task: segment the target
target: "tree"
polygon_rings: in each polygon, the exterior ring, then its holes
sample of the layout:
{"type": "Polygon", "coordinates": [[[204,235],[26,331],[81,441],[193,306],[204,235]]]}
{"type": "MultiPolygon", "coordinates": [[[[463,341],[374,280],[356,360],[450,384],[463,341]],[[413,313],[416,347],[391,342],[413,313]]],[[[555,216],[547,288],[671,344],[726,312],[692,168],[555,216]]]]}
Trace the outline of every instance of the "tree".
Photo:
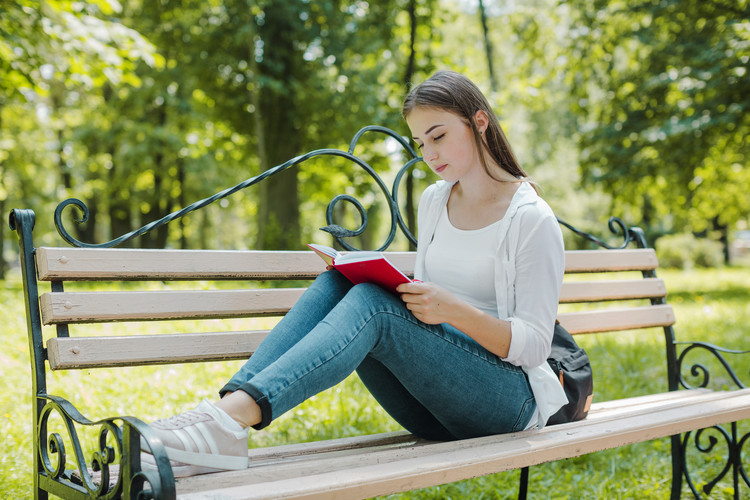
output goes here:
{"type": "Polygon", "coordinates": [[[582,165],[585,182],[601,184],[613,197],[617,212],[631,214],[653,233],[687,229],[697,232],[716,229],[725,237],[728,228],[750,214],[750,200],[744,187],[750,183],[750,170],[746,167],[750,146],[746,138],[750,132],[750,4],[745,0],[727,2],[719,0],[705,1],[653,0],[634,2],[594,0],[576,0],[569,3],[574,19],[568,49],[577,65],[569,77],[574,98],[573,107],[581,123],[582,165]]]}
{"type": "MultiPolygon", "coordinates": [[[[114,7],[108,2],[75,2],[67,0],[41,2],[22,1],[0,3],[0,122],[3,140],[0,144],[0,169],[3,173],[0,183],[0,209],[5,213],[5,203],[10,195],[14,203],[24,197],[36,206],[48,199],[51,190],[39,191],[45,187],[40,181],[51,174],[65,186],[71,179],[66,159],[64,144],[70,128],[62,110],[78,97],[107,81],[132,81],[132,69],[136,61],[154,61],[150,58],[152,46],[136,33],[115,22],[107,21],[98,16],[112,14],[114,7]],[[25,133],[32,128],[36,130],[37,145],[25,133]],[[37,120],[36,127],[26,127],[29,120],[37,120]],[[7,183],[20,182],[11,191],[7,183]],[[11,124],[5,117],[14,118],[11,124]],[[48,168],[56,171],[39,171],[48,168]]],[[[4,269],[4,262],[0,262],[0,270],[4,269]]],[[[0,236],[0,250],[4,246],[0,236]]]]}
{"type": "MultiPolygon", "coordinates": [[[[392,27],[397,26],[398,2],[289,2],[273,0],[249,4],[239,1],[225,3],[212,14],[217,21],[206,29],[205,42],[207,46],[220,48],[208,56],[207,61],[213,69],[214,83],[205,90],[216,99],[216,114],[225,117],[237,131],[248,138],[247,144],[256,148],[261,171],[280,164],[301,153],[342,141],[341,130],[355,130],[364,124],[374,122],[386,124],[394,119],[385,119],[397,81],[392,27]]],[[[296,248],[300,245],[299,204],[298,193],[306,188],[299,185],[295,167],[262,183],[259,209],[258,248],[296,248]]]]}

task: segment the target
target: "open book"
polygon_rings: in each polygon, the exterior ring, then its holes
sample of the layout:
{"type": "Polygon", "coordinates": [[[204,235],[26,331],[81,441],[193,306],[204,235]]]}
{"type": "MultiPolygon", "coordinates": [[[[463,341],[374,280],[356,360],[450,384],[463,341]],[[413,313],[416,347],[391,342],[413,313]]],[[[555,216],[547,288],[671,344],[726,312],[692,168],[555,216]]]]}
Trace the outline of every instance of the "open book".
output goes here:
{"type": "Polygon", "coordinates": [[[326,263],[339,271],[354,284],[365,283],[374,283],[396,294],[396,288],[399,284],[412,282],[409,278],[395,267],[381,252],[360,251],[343,254],[330,247],[316,244],[307,244],[310,248],[320,256],[326,263]]]}

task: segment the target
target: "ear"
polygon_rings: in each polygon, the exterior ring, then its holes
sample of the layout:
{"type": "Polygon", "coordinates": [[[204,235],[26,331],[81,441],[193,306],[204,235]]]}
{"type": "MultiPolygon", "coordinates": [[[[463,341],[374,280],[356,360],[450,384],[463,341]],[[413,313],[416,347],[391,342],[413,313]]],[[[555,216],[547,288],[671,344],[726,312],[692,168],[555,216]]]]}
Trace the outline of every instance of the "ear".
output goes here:
{"type": "Polygon", "coordinates": [[[481,134],[486,130],[489,125],[490,120],[484,110],[477,110],[473,116],[474,124],[481,134]]]}

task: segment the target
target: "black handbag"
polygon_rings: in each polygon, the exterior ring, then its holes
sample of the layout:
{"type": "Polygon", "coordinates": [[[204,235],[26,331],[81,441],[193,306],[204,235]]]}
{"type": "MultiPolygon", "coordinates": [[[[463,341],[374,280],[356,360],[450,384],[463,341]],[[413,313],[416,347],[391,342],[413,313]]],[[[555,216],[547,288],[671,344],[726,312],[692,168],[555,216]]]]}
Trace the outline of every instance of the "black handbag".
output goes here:
{"type": "Polygon", "coordinates": [[[551,353],[547,361],[554,372],[558,375],[569,402],[548,419],[547,425],[577,421],[585,418],[590,408],[593,398],[593,375],[591,365],[585,350],[578,346],[573,337],[560,323],[556,322],[553,336],[551,353]]]}

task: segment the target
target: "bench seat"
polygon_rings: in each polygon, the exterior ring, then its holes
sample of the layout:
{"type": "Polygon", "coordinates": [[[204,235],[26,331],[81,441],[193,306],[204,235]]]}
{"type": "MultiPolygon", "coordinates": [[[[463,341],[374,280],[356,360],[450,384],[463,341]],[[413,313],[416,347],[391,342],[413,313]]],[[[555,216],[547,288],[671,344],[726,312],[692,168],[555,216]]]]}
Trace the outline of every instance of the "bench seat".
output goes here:
{"type": "Polygon", "coordinates": [[[420,488],[543,463],[672,435],[725,422],[750,418],[750,388],[736,391],[716,391],[696,390],[662,393],[594,404],[586,420],[547,427],[543,429],[451,442],[429,442],[401,432],[250,450],[251,467],[247,470],[185,478],[177,480],[177,494],[180,499],[202,499],[209,489],[213,498],[240,499],[356,499],[420,488]]]}

